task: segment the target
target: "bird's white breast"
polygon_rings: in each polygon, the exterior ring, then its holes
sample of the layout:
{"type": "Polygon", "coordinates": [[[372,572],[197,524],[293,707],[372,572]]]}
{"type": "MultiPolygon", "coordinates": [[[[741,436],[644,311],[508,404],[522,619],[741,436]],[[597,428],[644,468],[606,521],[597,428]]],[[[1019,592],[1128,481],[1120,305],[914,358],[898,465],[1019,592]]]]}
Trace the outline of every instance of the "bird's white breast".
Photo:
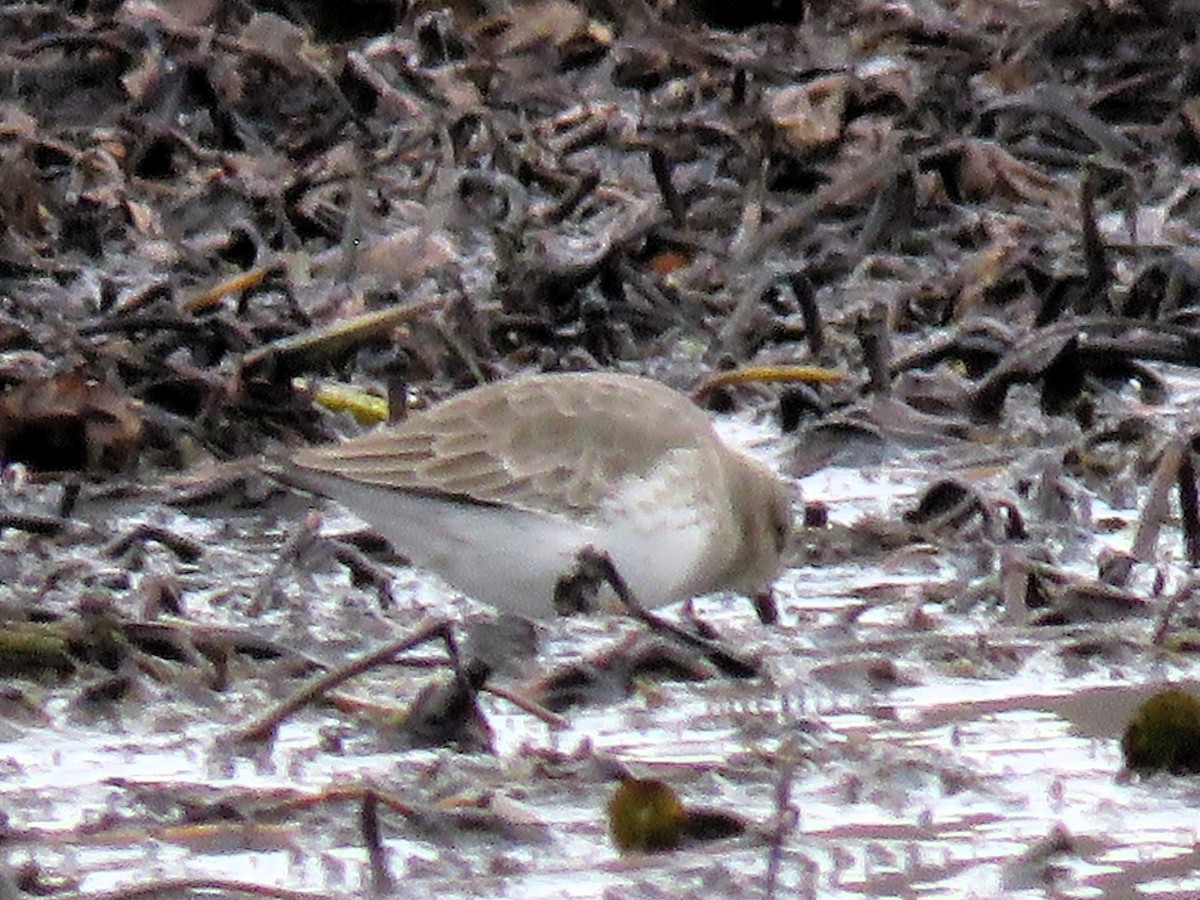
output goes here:
{"type": "Polygon", "coordinates": [[[712,542],[714,511],[697,507],[694,461],[685,450],[679,456],[669,456],[644,477],[623,480],[593,515],[586,516],[471,503],[363,485],[334,476],[306,474],[313,487],[333,496],[367,522],[415,565],[437,573],[449,584],[471,597],[534,619],[553,615],[552,595],[559,579],[573,570],[578,552],[587,545],[609,554],[639,601],[650,608],[687,596],[712,542]]]}

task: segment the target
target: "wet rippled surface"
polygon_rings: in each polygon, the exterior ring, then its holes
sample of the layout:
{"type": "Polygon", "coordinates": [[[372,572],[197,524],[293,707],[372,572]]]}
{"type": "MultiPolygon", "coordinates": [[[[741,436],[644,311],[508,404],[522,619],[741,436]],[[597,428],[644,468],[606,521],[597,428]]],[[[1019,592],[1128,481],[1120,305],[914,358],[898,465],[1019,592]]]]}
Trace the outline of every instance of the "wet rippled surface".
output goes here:
{"type": "MultiPolygon", "coordinates": [[[[707,598],[696,609],[730,644],[761,656],[765,675],[749,681],[644,682],[634,695],[565,711],[566,727],[553,729],[499,698],[484,697],[495,755],[406,749],[385,715],[309,707],[285,722],[272,742],[247,748],[229,744],[228,735],[300,684],[270,663],[233,659],[228,689],[214,692],[180,664],[153,678],[142,672],[119,702],[83,701],[78,686],[11,682],[2,722],[7,867],[94,893],[169,878],[221,877],[321,895],[396,890],[407,896],[699,896],[763,891],[771,868],[779,896],[1189,896],[1198,890],[1195,812],[1200,786],[1195,779],[1123,775],[1119,736],[1133,706],[1159,684],[1198,678],[1195,655],[1152,647],[1157,616],[1035,627],[1002,605],[996,585],[1000,547],[987,541],[908,543],[866,555],[848,553],[828,536],[867,520],[895,520],[942,470],[914,456],[900,465],[825,469],[800,481],[805,496],[827,502],[832,525],[812,535],[778,585],[781,623],[761,626],[740,598],[707,598]],[[735,811],[751,823],[746,835],[668,854],[620,856],[608,839],[604,815],[615,765],[669,782],[690,805],[735,811]],[[374,788],[413,806],[406,815],[383,813],[384,864],[370,865],[358,821],[362,787],[374,788]],[[449,815],[464,809],[487,809],[486,823],[449,815]]],[[[240,627],[333,664],[413,629],[425,610],[472,614],[473,607],[405,569],[395,571],[396,609],[381,614],[374,592],[348,587],[345,572],[329,564],[279,578],[263,610],[261,585],[307,505],[293,498],[258,511],[197,515],[141,505],[85,505],[80,517],[98,530],[65,542],[10,532],[3,545],[8,601],[70,605],[80,593],[103,592],[105,570],[123,598],[165,573],[180,579],[189,621],[240,627]],[[149,518],[204,543],[204,557],[186,566],[152,544],[132,565],[98,558],[101,539],[149,518]]],[[[547,623],[539,655],[503,681],[511,687],[612,645],[638,630],[629,622],[595,617],[547,623]]],[[[1128,523],[1101,530],[1079,520],[1060,527],[1053,554],[1083,573],[1104,547],[1123,547],[1138,515],[1138,494],[1129,509],[1096,503],[1090,514],[1128,523]]],[[[389,667],[351,684],[345,694],[400,709],[435,675],[427,668],[389,667]]],[[[967,465],[959,477],[1003,486],[1011,470],[967,465]]],[[[1161,569],[1168,584],[1183,579],[1164,540],[1161,569]]],[[[354,524],[334,509],[326,509],[329,530],[354,524]]],[[[733,423],[733,438],[754,444],[754,428],[733,423]]],[[[759,451],[785,457],[774,443],[759,451]]]]}

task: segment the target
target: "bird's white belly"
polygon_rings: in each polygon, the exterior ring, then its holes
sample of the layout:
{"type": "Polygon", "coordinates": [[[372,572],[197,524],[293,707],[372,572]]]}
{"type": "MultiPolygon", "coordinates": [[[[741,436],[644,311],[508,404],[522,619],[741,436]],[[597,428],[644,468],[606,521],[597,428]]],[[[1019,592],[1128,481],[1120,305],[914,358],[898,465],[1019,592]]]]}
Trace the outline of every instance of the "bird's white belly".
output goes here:
{"type": "MultiPolygon", "coordinates": [[[[453,587],[478,600],[527,617],[542,618],[554,615],[553,595],[558,579],[574,570],[577,553],[586,545],[609,554],[639,601],[650,608],[683,598],[707,547],[704,526],[693,510],[670,503],[639,503],[603,520],[584,522],[565,515],[450,501],[399,491],[384,492],[338,478],[334,495],[373,527],[416,566],[435,572],[453,587]]],[[[326,476],[308,476],[318,489],[326,476]]]]}

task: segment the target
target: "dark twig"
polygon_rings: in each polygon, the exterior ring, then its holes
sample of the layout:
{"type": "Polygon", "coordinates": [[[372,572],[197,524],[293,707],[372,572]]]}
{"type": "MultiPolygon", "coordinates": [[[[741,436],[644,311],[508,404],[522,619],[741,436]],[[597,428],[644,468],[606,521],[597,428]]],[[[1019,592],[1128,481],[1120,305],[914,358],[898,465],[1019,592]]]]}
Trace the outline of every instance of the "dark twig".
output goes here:
{"type": "Polygon", "coordinates": [[[372,888],[375,893],[381,896],[390,895],[394,889],[394,881],[387,864],[386,852],[382,839],[378,812],[379,798],[375,791],[369,790],[364,794],[360,810],[360,822],[364,845],[367,851],[371,874],[372,888]]]}
{"type": "Polygon", "coordinates": [[[396,605],[391,588],[391,573],[371,560],[359,549],[343,541],[333,541],[333,551],[335,559],[349,570],[351,577],[351,582],[354,587],[370,586],[376,590],[381,609],[390,609],[396,605]]]}
{"type": "Polygon", "coordinates": [[[856,335],[862,348],[869,378],[868,389],[876,395],[885,397],[891,394],[891,380],[890,369],[892,353],[888,319],[889,313],[886,304],[880,303],[858,317],[855,324],[856,335]]]}
{"type": "Polygon", "coordinates": [[[273,734],[280,724],[295,712],[350,679],[389,662],[397,655],[431,640],[440,639],[446,642],[456,677],[464,689],[469,690],[469,684],[458,663],[456,648],[450,623],[444,620],[433,620],[420,627],[415,633],[390,643],[318,678],[305,685],[277,706],[235,733],[236,740],[247,742],[262,740],[273,734]]]}
{"type": "Polygon", "coordinates": [[[280,551],[278,558],[272,568],[261,580],[254,596],[247,610],[249,616],[260,616],[270,605],[278,583],[288,569],[312,550],[319,540],[320,518],[311,514],[306,519],[301,530],[291,536],[280,551]]]}
{"type": "Polygon", "coordinates": [[[487,684],[481,690],[498,698],[506,700],[528,714],[536,718],[548,727],[555,730],[565,729],[570,724],[568,720],[529,698],[516,692],[503,687],[487,684]]]}
{"type": "Polygon", "coordinates": [[[1189,452],[1181,439],[1175,439],[1163,451],[1144,501],[1130,552],[1133,557],[1143,562],[1152,563],[1159,533],[1169,513],[1169,498],[1171,485],[1178,482],[1178,474],[1184,454],[1189,452]]]}
{"type": "Polygon", "coordinates": [[[1185,448],[1180,461],[1177,480],[1181,513],[1183,537],[1189,563],[1192,568],[1196,568],[1200,563],[1200,510],[1198,504],[1196,473],[1193,452],[1185,448]]]}
{"type": "Polygon", "coordinates": [[[550,212],[544,218],[545,224],[558,224],[570,217],[597,188],[602,180],[597,172],[585,172],[577,177],[575,182],[560,199],[550,212]]]}
{"type": "Polygon", "coordinates": [[[210,893],[226,896],[237,895],[270,898],[277,900],[327,900],[329,892],[312,892],[291,890],[275,886],[231,879],[211,878],[180,878],[147,882],[139,885],[103,892],[88,894],[89,900],[130,900],[187,894],[210,893]]]}
{"type": "Polygon", "coordinates": [[[7,528],[12,528],[34,534],[49,536],[55,536],[62,533],[66,528],[68,524],[67,520],[59,516],[13,513],[0,513],[0,533],[7,528]]]}
{"type": "Polygon", "coordinates": [[[1106,291],[1112,277],[1107,250],[1096,219],[1096,197],[1101,171],[1093,165],[1085,168],[1081,189],[1080,207],[1083,245],[1086,271],[1085,288],[1087,295],[1084,299],[1090,306],[1094,304],[1096,295],[1106,291]]]}
{"type": "Polygon", "coordinates": [[[671,175],[671,169],[665,153],[659,147],[650,147],[649,156],[653,177],[674,225],[680,228],[684,227],[686,212],[682,199],[674,185],[671,175]]]}
{"type": "Polygon", "coordinates": [[[1170,623],[1176,612],[1194,597],[1200,585],[1196,578],[1191,578],[1167,601],[1163,608],[1152,640],[1152,646],[1163,647],[1170,632],[1170,623]]]}
{"type": "Polygon", "coordinates": [[[800,309],[805,329],[805,338],[811,354],[818,358],[825,348],[825,338],[821,315],[816,300],[816,292],[812,280],[805,271],[796,271],[787,277],[800,309]]]}
{"type": "Polygon", "coordinates": [[[122,556],[130,550],[135,544],[152,541],[162,545],[174,553],[180,561],[190,563],[197,561],[204,554],[203,546],[198,542],[174,533],[163,527],[143,523],[138,525],[125,535],[112,542],[104,551],[107,556],[114,558],[122,556]]]}
{"type": "Polygon", "coordinates": [[[791,804],[791,792],[797,766],[793,753],[784,751],[781,755],[784,761],[775,790],[775,802],[774,827],[769,835],[770,844],[765,879],[764,895],[768,898],[775,898],[785,845],[788,837],[795,829],[799,820],[799,813],[791,804]]]}

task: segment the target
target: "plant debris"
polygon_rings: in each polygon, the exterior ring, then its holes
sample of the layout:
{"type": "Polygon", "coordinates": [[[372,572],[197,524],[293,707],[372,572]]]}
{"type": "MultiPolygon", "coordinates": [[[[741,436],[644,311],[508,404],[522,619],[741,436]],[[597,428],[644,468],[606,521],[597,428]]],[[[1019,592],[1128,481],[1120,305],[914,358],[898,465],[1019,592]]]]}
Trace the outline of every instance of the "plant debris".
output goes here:
{"type": "MultiPolygon", "coordinates": [[[[603,870],[609,893],[736,892],[885,895],[1000,879],[995,890],[1114,894],[1186,889],[1197,865],[1185,804],[1111,780],[1123,748],[1129,768],[1188,769],[1187,750],[1147,751],[1140,717],[1078,734],[1059,707],[1099,683],[1129,698],[1165,675],[1180,685],[1198,675],[1200,498],[1194,408],[1200,389],[1200,121],[1197,2],[1093,2],[562,0],[294,2],[147,0],[0,3],[0,669],[0,725],[7,747],[1,889],[117,896],[157,892],[501,894],[571,889],[603,870]],[[607,618],[585,616],[455,651],[473,608],[341,519],[268,481],[262,461],[288,448],[350,435],[480,383],[528,371],[592,369],[644,373],[687,391],[804,489],[805,525],[792,536],[786,572],[756,606],[700,597],[677,622],[645,614],[657,637],[626,641],[607,618]],[[762,847],[743,840],[630,865],[607,845],[597,811],[634,763],[716,809],[706,833],[773,821],[762,847]],[[151,881],[155,846],[179,856],[179,879],[151,881]],[[235,879],[209,879],[214,853],[249,861],[235,879]],[[257,865],[271,853],[289,860],[277,878],[257,865]],[[423,637],[448,646],[448,659],[414,648],[423,637]]],[[[665,830],[617,840],[644,849],[683,842],[676,799],[665,830]]],[[[590,584],[620,577],[582,564],[560,599],[585,606],[590,584]]]]}

